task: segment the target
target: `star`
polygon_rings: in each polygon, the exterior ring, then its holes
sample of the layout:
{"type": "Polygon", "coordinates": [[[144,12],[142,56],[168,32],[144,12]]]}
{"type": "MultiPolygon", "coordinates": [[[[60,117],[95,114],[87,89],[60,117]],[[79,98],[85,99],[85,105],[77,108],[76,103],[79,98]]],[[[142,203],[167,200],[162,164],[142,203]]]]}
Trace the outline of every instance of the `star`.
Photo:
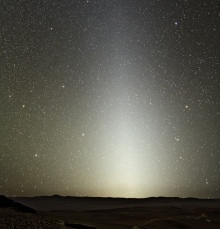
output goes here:
{"type": "Polygon", "coordinates": [[[218,53],[219,47],[218,26],[219,18],[217,1],[206,1],[206,4],[188,4],[184,1],[145,1],[92,1],[88,0],[74,1],[67,0],[55,1],[33,1],[15,1],[2,1],[3,17],[0,30],[1,38],[1,56],[4,61],[0,61],[1,89],[1,136],[0,147],[2,151],[0,159],[0,181],[9,180],[0,191],[9,196],[26,196],[59,194],[64,195],[124,197],[144,198],[150,196],[190,196],[204,198],[211,197],[220,199],[220,165],[219,161],[220,137],[219,127],[220,119],[219,111],[220,57],[218,53]],[[179,185],[178,194],[172,187],[179,185]],[[21,16],[21,12],[27,12],[26,17],[21,16]],[[57,173],[59,179],[53,179],[57,173]],[[44,185],[38,186],[42,180],[44,185]],[[198,179],[194,178],[199,173],[198,179]]]}

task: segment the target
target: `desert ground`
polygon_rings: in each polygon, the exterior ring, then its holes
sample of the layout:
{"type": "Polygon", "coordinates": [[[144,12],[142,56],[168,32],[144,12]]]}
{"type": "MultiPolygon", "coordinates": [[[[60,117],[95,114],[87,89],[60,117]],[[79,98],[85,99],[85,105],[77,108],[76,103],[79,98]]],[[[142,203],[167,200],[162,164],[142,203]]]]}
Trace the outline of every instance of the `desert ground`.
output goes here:
{"type": "Polygon", "coordinates": [[[178,198],[170,198],[160,197],[156,198],[136,199],[110,198],[73,197],[63,197],[58,195],[50,197],[33,197],[11,198],[15,203],[19,203],[37,211],[36,214],[24,212],[13,213],[12,209],[5,209],[0,211],[0,228],[23,228],[15,225],[16,224],[15,217],[20,222],[29,220],[28,226],[33,222],[34,227],[22,227],[25,228],[74,228],[121,229],[129,228],[138,229],[138,228],[145,229],[167,228],[176,229],[180,228],[199,229],[220,229],[220,199],[211,199],[213,200],[188,198],[184,199],[178,198]],[[6,217],[9,222],[10,216],[14,227],[1,227],[6,217]]]}

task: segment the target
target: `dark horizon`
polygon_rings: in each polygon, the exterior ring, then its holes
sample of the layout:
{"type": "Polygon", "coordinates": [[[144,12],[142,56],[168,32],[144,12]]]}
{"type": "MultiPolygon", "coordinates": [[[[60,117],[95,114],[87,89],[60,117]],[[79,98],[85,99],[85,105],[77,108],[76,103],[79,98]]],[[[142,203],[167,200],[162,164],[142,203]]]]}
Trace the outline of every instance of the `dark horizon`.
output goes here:
{"type": "Polygon", "coordinates": [[[131,228],[135,229],[156,228],[168,228],[172,229],[181,228],[199,228],[210,229],[219,228],[220,218],[219,219],[220,209],[220,199],[204,199],[190,198],[168,197],[152,197],[144,199],[119,198],[83,197],[64,197],[59,195],[38,197],[8,198],[0,195],[0,224],[5,228],[15,227],[19,229],[28,227],[39,228],[55,228],[59,229],[64,228],[70,228],[101,229],[105,228],[112,229],[124,229],[131,228]]]}
{"type": "Polygon", "coordinates": [[[1,194],[0,195],[4,196],[8,198],[36,198],[47,197],[52,198],[50,197],[73,198],[92,198],[109,199],[135,199],[139,200],[144,199],[184,199],[182,200],[187,199],[204,200],[218,200],[220,199],[219,197],[213,198],[204,198],[188,196],[188,197],[170,196],[159,196],[141,197],[136,197],[138,198],[132,197],[110,197],[92,196],[65,196],[56,194],[52,195],[48,195],[32,196],[8,196],[1,194]]]}

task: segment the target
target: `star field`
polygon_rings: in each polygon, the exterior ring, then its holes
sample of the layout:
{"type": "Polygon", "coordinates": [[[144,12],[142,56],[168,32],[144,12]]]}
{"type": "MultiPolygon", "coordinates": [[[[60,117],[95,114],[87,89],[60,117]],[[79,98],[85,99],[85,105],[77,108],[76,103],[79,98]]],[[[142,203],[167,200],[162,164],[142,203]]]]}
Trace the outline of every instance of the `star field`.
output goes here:
{"type": "Polygon", "coordinates": [[[220,0],[202,1],[176,0],[172,1],[152,0],[66,0],[18,1],[6,0],[0,2],[0,168],[0,193],[9,196],[25,196],[48,195],[131,197],[168,196],[211,198],[220,198],[220,53],[219,42],[220,0]]]}

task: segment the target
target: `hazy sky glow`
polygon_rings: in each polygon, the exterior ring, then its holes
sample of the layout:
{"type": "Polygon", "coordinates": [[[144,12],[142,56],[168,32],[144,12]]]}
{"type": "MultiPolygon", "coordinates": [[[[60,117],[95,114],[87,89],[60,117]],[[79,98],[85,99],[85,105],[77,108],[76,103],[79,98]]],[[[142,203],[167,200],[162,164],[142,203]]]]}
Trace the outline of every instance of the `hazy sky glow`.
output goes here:
{"type": "Polygon", "coordinates": [[[36,1],[22,0],[18,1],[6,0],[0,2],[0,106],[0,193],[9,196],[59,195],[129,197],[170,196],[185,196],[220,198],[220,73],[219,24],[220,4],[219,0],[207,1],[176,0],[172,1],[152,0],[148,1],[140,0],[48,0],[36,1]]]}

